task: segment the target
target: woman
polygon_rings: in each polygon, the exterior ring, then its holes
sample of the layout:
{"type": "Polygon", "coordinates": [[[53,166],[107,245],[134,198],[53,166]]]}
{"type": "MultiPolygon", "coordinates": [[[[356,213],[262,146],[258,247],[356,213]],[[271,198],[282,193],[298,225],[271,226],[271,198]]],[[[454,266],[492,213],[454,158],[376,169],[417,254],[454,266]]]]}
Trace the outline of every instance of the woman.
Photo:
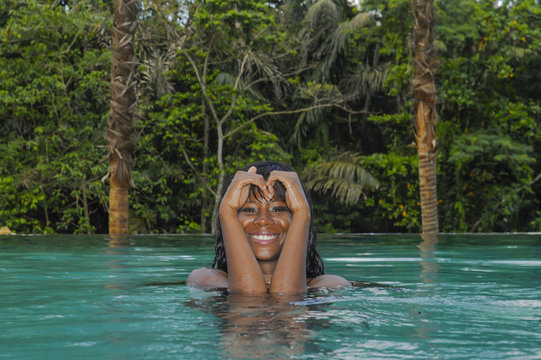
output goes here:
{"type": "Polygon", "coordinates": [[[311,217],[311,208],[304,189],[297,175],[290,167],[274,162],[258,162],[237,172],[231,182],[222,198],[220,205],[216,247],[216,255],[212,269],[202,268],[194,270],[187,279],[187,283],[203,288],[227,288],[230,292],[249,293],[303,293],[309,288],[334,287],[343,287],[350,286],[350,282],[339,276],[324,274],[322,260],[315,250],[316,236],[311,217]]]}

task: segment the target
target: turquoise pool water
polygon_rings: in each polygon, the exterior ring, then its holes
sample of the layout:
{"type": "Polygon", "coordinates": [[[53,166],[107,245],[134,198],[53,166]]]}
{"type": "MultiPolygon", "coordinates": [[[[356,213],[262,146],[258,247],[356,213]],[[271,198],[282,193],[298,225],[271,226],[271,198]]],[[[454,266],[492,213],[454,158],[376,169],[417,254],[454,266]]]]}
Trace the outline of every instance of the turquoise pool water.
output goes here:
{"type": "Polygon", "coordinates": [[[357,282],[355,287],[332,292],[320,291],[293,297],[265,297],[233,296],[217,292],[204,292],[176,282],[185,280],[192,269],[210,264],[213,257],[213,241],[207,236],[134,236],[127,247],[110,247],[104,236],[0,236],[0,359],[383,359],[541,359],[541,235],[440,235],[438,245],[418,247],[420,237],[408,235],[350,235],[346,236],[321,236],[319,250],[325,261],[327,272],[338,274],[357,282]]]}

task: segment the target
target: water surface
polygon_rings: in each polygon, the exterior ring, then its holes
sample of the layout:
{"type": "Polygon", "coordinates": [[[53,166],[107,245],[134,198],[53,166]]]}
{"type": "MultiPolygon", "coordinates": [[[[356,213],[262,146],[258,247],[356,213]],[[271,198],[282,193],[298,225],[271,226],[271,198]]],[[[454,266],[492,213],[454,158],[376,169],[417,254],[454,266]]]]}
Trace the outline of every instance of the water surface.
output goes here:
{"type": "Polygon", "coordinates": [[[211,264],[213,256],[213,240],[203,236],[133,236],[129,246],[111,247],[105,236],[0,236],[0,359],[62,359],[85,358],[110,359],[492,359],[541,359],[541,235],[519,235],[440,235],[438,244],[419,247],[420,237],[411,235],[365,235],[321,236],[318,248],[324,259],[327,272],[341,275],[357,283],[353,288],[334,291],[318,291],[298,296],[235,296],[216,291],[204,292],[182,284],[192,269],[211,264]]]}

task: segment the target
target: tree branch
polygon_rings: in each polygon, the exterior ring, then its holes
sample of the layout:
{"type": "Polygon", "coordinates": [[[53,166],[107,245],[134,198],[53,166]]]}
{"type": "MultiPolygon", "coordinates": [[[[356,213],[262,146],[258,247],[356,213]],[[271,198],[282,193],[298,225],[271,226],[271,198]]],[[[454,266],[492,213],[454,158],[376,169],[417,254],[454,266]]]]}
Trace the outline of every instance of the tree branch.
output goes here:
{"type": "Polygon", "coordinates": [[[217,114],[216,110],[214,107],[212,102],[209,98],[207,92],[206,84],[202,78],[196,63],[187,51],[183,51],[184,54],[191,64],[193,68],[201,88],[202,92],[203,95],[211,111],[213,117],[216,122],[216,123],[220,123],[220,119],[217,114]]]}
{"type": "Polygon", "coordinates": [[[230,105],[227,111],[224,115],[220,120],[220,124],[223,124],[229,117],[232,113],[238,97],[236,91],[238,88],[240,81],[241,75],[243,74],[245,65],[248,58],[248,54],[245,54],[244,58],[243,58],[239,72],[235,80],[235,83],[233,89],[233,94],[230,105]]]}
{"type": "Polygon", "coordinates": [[[231,136],[245,127],[259,119],[267,116],[286,115],[296,114],[310,111],[316,109],[334,107],[341,109],[349,113],[362,113],[362,111],[359,112],[353,111],[342,105],[335,103],[328,103],[326,104],[318,104],[308,107],[293,110],[275,111],[270,111],[259,114],[250,119],[244,123],[226,133],[223,138],[226,138],[231,136]]]}

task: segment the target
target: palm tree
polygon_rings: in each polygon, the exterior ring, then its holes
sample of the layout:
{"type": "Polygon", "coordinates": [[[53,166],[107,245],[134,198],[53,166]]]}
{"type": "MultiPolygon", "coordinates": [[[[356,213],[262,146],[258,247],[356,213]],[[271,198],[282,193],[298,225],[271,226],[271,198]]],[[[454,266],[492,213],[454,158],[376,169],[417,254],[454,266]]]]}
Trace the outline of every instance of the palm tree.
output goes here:
{"type": "Polygon", "coordinates": [[[377,23],[373,13],[367,12],[360,12],[351,17],[347,15],[348,2],[332,0],[316,0],[308,7],[296,37],[303,46],[301,50],[303,61],[302,65],[308,69],[304,75],[308,83],[305,88],[298,87],[299,91],[292,97],[294,106],[313,106],[312,110],[301,113],[297,119],[288,139],[290,144],[300,145],[310,129],[316,129],[325,136],[330,122],[335,116],[331,112],[337,109],[346,114],[351,128],[351,121],[354,114],[360,114],[362,122],[367,119],[370,102],[372,96],[383,89],[384,82],[388,74],[387,63],[380,63],[379,56],[379,46],[374,53],[373,59],[360,61],[354,72],[345,73],[352,48],[351,43],[363,28],[376,27],[377,23]],[[329,101],[330,98],[336,105],[332,107],[324,107],[314,106],[329,101]],[[357,103],[364,103],[362,110],[355,112],[351,106],[357,103]]]}
{"type": "Polygon", "coordinates": [[[128,234],[128,189],[133,186],[131,175],[132,152],[135,142],[132,132],[134,115],[136,108],[135,77],[135,54],[134,35],[137,25],[138,4],[136,0],[114,0],[114,19],[112,51],[111,94],[109,122],[107,133],[110,183],[109,218],[109,234],[114,235],[128,234]]]}
{"type": "Polygon", "coordinates": [[[414,128],[419,160],[419,172],[423,238],[435,236],[439,230],[437,211],[436,180],[436,168],[437,146],[435,127],[437,121],[436,100],[436,89],[434,79],[434,74],[436,63],[436,50],[433,44],[434,40],[433,23],[434,12],[433,7],[433,0],[412,0],[412,8],[414,19],[414,70],[412,85],[414,100],[414,128]]]}
{"type": "Polygon", "coordinates": [[[343,6],[349,6],[344,3],[336,2],[332,0],[317,0],[308,8],[298,35],[300,41],[306,45],[303,51],[304,61],[309,61],[316,62],[316,69],[312,76],[311,80],[324,83],[331,81],[331,74],[333,71],[333,67],[340,66],[340,58],[345,56],[348,40],[361,29],[367,27],[375,25],[375,20],[373,15],[367,12],[360,12],[351,18],[344,17],[343,6]]]}
{"type": "Polygon", "coordinates": [[[361,160],[362,156],[360,154],[346,151],[335,155],[331,155],[329,159],[314,166],[306,169],[303,175],[306,179],[306,187],[311,190],[322,193],[329,193],[343,203],[351,205],[357,202],[364,195],[365,191],[375,191],[379,186],[379,182],[366,169],[361,166],[361,160]]]}

